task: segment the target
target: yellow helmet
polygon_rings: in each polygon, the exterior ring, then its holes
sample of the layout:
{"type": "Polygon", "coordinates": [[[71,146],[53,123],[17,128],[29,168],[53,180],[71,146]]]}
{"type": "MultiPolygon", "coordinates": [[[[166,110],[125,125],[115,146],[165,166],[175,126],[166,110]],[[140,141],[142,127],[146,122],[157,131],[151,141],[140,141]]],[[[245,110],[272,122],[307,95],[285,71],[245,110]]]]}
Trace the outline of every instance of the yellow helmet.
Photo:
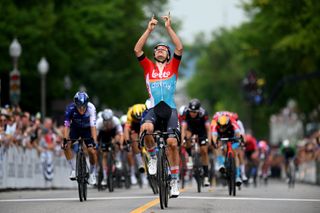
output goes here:
{"type": "Polygon", "coordinates": [[[218,126],[222,129],[220,130],[224,130],[229,126],[230,122],[230,118],[226,115],[222,115],[220,116],[219,117],[217,122],[218,126]]]}
{"type": "Polygon", "coordinates": [[[146,105],[144,104],[136,104],[132,106],[132,117],[137,120],[141,120],[143,112],[146,110],[146,105]]]}

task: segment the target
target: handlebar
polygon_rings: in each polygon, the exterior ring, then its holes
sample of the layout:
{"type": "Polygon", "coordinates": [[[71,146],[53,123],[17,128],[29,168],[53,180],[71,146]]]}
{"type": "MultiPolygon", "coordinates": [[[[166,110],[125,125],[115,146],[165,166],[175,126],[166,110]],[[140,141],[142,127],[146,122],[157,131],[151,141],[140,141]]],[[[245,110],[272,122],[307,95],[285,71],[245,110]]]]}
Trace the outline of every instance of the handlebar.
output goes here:
{"type": "Polygon", "coordinates": [[[237,138],[239,137],[233,137],[229,138],[218,138],[218,141],[225,142],[229,142],[234,143],[239,142],[240,143],[241,141],[241,137],[237,138]]]}

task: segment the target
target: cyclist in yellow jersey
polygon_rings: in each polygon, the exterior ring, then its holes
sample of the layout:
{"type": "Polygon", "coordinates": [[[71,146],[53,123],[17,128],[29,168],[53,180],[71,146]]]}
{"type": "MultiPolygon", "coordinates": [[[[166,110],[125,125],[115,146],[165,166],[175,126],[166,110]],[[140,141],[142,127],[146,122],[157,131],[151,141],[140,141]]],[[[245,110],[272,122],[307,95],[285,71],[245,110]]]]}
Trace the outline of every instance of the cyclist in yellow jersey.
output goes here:
{"type": "MultiPolygon", "coordinates": [[[[139,148],[138,144],[140,129],[140,124],[143,112],[147,109],[145,104],[136,104],[132,106],[128,109],[127,116],[127,120],[125,124],[124,131],[124,137],[125,141],[131,143],[133,152],[133,157],[137,163],[139,170],[139,172],[143,173],[144,171],[144,166],[142,160],[141,154],[141,150],[139,148]]],[[[136,181],[135,172],[135,168],[133,163],[131,163],[131,180],[134,184],[136,181]]]]}

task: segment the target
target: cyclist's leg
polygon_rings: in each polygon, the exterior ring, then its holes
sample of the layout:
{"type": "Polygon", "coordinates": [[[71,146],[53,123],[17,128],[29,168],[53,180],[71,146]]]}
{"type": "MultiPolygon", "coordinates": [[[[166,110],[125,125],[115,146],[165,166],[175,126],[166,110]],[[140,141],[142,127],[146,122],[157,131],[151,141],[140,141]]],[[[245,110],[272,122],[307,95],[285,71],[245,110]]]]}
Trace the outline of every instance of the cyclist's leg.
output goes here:
{"type": "Polygon", "coordinates": [[[220,147],[216,149],[215,148],[215,153],[217,164],[217,170],[221,173],[225,173],[225,157],[224,157],[225,155],[224,150],[220,147]]]}
{"type": "Polygon", "coordinates": [[[199,136],[200,150],[201,160],[203,168],[204,174],[204,184],[205,186],[209,186],[208,171],[209,160],[208,151],[208,143],[206,141],[207,138],[205,137],[199,136]]]}
{"type": "Polygon", "coordinates": [[[95,144],[91,135],[91,130],[90,128],[86,128],[81,131],[81,137],[86,139],[85,142],[86,147],[88,152],[90,165],[90,169],[89,171],[90,175],[89,180],[89,184],[93,185],[96,184],[96,176],[95,178],[96,171],[97,157],[96,148],[95,144]]]}
{"type": "Polygon", "coordinates": [[[232,145],[232,149],[234,150],[235,155],[236,177],[236,181],[237,185],[241,185],[242,182],[241,177],[240,161],[239,159],[240,153],[239,149],[240,149],[239,143],[235,143],[232,145]]]}
{"type": "Polygon", "coordinates": [[[170,166],[171,176],[171,187],[170,196],[173,197],[178,197],[180,193],[179,190],[178,182],[179,178],[179,165],[180,161],[179,150],[179,146],[177,138],[175,136],[175,131],[179,131],[179,126],[177,112],[176,110],[172,110],[172,113],[167,126],[167,132],[173,133],[169,135],[167,141],[168,146],[167,149],[167,155],[170,166]]]}
{"type": "MultiPolygon", "coordinates": [[[[137,180],[135,174],[134,154],[132,149],[129,149],[127,157],[128,163],[130,169],[128,170],[130,170],[129,173],[130,171],[131,184],[133,184],[133,185],[137,183],[137,180]]],[[[132,147],[132,143],[130,146],[132,147]]]]}
{"type": "MultiPolygon", "coordinates": [[[[149,110],[145,116],[142,121],[141,129],[141,133],[145,131],[150,134],[153,133],[154,129],[154,122],[156,121],[156,117],[153,108],[149,110]]],[[[155,157],[156,153],[156,145],[153,136],[149,135],[146,135],[144,138],[144,144],[151,157],[155,157]]]]}
{"type": "MultiPolygon", "coordinates": [[[[156,144],[152,135],[146,135],[144,138],[144,145],[146,149],[150,156],[150,159],[148,163],[148,170],[150,175],[155,175],[157,171],[157,167],[156,148],[156,144]]],[[[156,122],[156,117],[153,108],[150,108],[147,113],[144,117],[142,121],[141,129],[141,133],[145,131],[150,134],[153,133],[154,129],[154,123],[152,122],[156,122]]]]}
{"type": "Polygon", "coordinates": [[[134,160],[135,159],[138,166],[140,172],[142,173],[144,172],[144,168],[142,159],[141,154],[141,149],[140,151],[138,142],[139,140],[138,135],[139,131],[132,131],[130,135],[132,143],[132,148],[134,156],[134,160]]]}
{"type": "MultiPolygon", "coordinates": [[[[71,179],[69,180],[76,180],[75,163],[75,162],[73,159],[73,151],[71,147],[72,147],[72,143],[70,142],[68,142],[64,147],[64,153],[67,161],[70,166],[71,170],[69,178],[71,179]]],[[[80,136],[81,129],[79,129],[71,127],[70,129],[69,136],[69,137],[72,141],[78,139],[80,136]]],[[[74,151],[77,152],[78,150],[74,151]]]]}
{"type": "Polygon", "coordinates": [[[241,147],[237,150],[238,152],[239,160],[239,164],[241,172],[241,177],[243,181],[247,181],[249,179],[246,177],[245,166],[244,155],[244,151],[241,147]]]}
{"type": "Polygon", "coordinates": [[[97,138],[98,138],[99,144],[99,150],[96,152],[100,152],[101,156],[101,164],[103,173],[103,177],[102,179],[104,186],[106,182],[106,180],[105,182],[107,175],[107,166],[106,161],[107,149],[107,145],[105,136],[104,131],[100,131],[97,138]]]}

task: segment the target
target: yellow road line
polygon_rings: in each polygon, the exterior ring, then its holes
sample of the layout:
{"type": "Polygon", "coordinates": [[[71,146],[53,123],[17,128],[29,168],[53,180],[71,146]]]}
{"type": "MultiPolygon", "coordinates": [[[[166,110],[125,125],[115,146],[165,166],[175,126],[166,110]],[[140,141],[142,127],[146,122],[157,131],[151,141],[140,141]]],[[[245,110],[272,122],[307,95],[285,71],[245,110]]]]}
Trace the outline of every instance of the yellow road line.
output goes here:
{"type": "Polygon", "coordinates": [[[154,200],[153,200],[138,208],[133,210],[134,211],[129,212],[132,213],[141,213],[152,207],[160,202],[159,198],[158,198],[154,200]]]}
{"type": "MultiPolygon", "coordinates": [[[[154,206],[159,203],[160,203],[160,202],[159,198],[156,199],[151,201],[147,203],[142,206],[137,208],[138,209],[135,209],[129,213],[140,213],[144,212],[148,209],[154,206]]],[[[185,188],[184,189],[180,189],[180,192],[184,192],[188,189],[185,188]]]]}

